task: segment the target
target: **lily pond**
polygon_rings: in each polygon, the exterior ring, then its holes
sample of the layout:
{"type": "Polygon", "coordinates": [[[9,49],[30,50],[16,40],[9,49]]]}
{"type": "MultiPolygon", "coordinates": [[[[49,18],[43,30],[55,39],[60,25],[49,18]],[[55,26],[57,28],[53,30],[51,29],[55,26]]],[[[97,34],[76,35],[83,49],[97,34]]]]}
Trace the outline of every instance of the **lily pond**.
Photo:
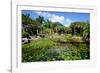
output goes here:
{"type": "MultiPolygon", "coordinates": [[[[66,42],[65,40],[60,40],[60,39],[56,37],[56,38],[53,39],[52,37],[51,39],[49,38],[50,39],[46,38],[38,39],[34,40],[29,43],[23,44],[22,47],[22,61],[25,62],[30,62],[45,61],[55,61],[59,60],[57,61],[70,60],[82,60],[86,59],[85,60],[90,58],[90,54],[89,43],[81,42],[66,42]]],[[[65,37],[63,35],[63,38],[62,39],[65,37]]]]}

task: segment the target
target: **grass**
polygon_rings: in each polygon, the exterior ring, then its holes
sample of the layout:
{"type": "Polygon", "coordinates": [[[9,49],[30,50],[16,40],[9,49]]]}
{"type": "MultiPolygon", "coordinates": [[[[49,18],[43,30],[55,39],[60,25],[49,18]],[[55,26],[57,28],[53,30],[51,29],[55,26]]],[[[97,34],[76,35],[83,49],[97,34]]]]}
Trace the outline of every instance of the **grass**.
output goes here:
{"type": "Polygon", "coordinates": [[[89,59],[89,54],[90,50],[89,49],[89,45],[85,44],[76,44],[78,43],[74,44],[76,43],[73,44],[69,43],[71,44],[67,43],[60,43],[56,40],[65,41],[69,40],[67,39],[66,39],[65,35],[61,35],[61,36],[56,37],[58,36],[56,36],[52,38],[43,38],[36,40],[30,42],[32,43],[24,44],[22,46],[22,62],[30,62],[45,61],[49,61],[64,60],[76,60],[89,59]]]}
{"type": "MultiPolygon", "coordinates": [[[[45,54],[49,51],[49,49],[53,48],[53,45],[55,45],[54,42],[48,39],[39,39],[41,40],[32,41],[32,42],[28,44],[24,44],[22,47],[22,52],[23,56],[22,54],[23,59],[22,57],[23,60],[21,61],[37,61],[42,59],[40,58],[45,56],[46,58],[45,54]]],[[[43,58],[43,60],[44,60],[44,59],[43,58]]]]}

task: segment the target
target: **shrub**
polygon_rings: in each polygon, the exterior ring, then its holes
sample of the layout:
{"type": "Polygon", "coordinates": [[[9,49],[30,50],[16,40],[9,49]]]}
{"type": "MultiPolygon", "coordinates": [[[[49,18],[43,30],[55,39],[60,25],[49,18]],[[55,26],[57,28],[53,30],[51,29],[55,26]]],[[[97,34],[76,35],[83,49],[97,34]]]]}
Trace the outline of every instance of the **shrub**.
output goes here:
{"type": "Polygon", "coordinates": [[[22,38],[28,37],[27,38],[30,36],[28,32],[23,31],[22,34],[22,38]]]}

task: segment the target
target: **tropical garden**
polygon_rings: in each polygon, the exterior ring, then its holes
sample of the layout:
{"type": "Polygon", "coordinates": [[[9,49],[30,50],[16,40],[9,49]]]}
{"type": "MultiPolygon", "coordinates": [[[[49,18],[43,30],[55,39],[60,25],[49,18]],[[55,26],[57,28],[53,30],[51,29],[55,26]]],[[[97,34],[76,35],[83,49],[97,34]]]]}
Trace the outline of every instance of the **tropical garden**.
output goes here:
{"type": "Polygon", "coordinates": [[[72,22],[68,27],[65,26],[61,23],[57,22],[53,22],[49,20],[44,18],[44,17],[40,15],[33,19],[30,16],[30,14],[22,14],[22,62],[30,62],[47,61],[59,61],[76,60],[85,60],[90,59],[90,24],[89,22],[79,21],[72,22]]]}

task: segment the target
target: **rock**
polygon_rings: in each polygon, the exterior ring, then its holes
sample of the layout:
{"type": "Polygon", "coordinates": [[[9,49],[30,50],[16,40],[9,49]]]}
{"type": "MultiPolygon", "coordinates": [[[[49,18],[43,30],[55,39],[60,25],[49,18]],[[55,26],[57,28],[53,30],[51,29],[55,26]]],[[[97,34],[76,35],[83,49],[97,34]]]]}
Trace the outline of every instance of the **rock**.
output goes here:
{"type": "Polygon", "coordinates": [[[30,43],[31,39],[26,38],[22,38],[22,44],[29,43],[30,43]]]}

